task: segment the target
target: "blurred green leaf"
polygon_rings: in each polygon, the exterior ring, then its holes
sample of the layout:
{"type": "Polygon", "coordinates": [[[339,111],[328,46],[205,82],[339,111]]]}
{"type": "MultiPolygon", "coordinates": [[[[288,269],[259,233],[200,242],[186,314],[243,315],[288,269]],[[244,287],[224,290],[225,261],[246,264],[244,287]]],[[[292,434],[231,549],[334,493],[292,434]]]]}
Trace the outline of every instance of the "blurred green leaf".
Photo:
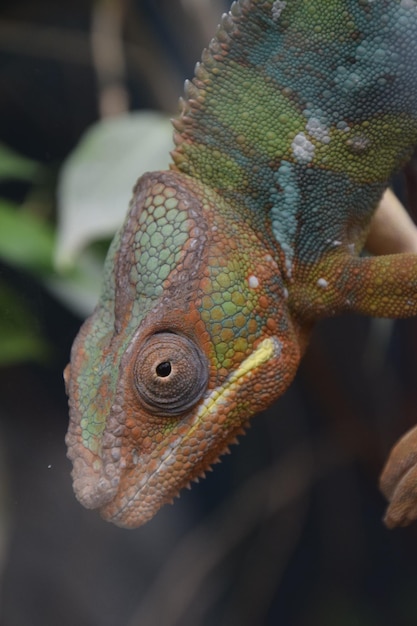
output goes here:
{"type": "Polygon", "coordinates": [[[0,199],[0,258],[10,264],[36,273],[49,274],[53,272],[54,234],[52,227],[47,223],[38,218],[27,210],[18,207],[7,201],[0,199]]]}
{"type": "Polygon", "coordinates": [[[41,168],[40,164],[36,162],[21,156],[0,142],[0,180],[15,179],[20,179],[32,181],[38,175],[41,168]]]}
{"type": "Polygon", "coordinates": [[[0,258],[10,265],[30,272],[38,276],[42,282],[61,302],[78,315],[85,316],[91,313],[98,299],[104,256],[104,252],[98,255],[89,250],[82,251],[78,256],[72,267],[68,270],[59,272],[54,269],[53,260],[55,248],[55,236],[52,226],[26,210],[0,199],[0,258]]]}
{"type": "Polygon", "coordinates": [[[0,281],[0,365],[9,365],[27,361],[45,361],[49,351],[46,343],[37,331],[37,321],[30,311],[30,307],[23,302],[17,293],[0,281]]]}
{"type": "Polygon", "coordinates": [[[44,280],[45,285],[62,303],[79,316],[85,317],[91,314],[98,301],[102,279],[103,269],[103,259],[94,254],[88,249],[82,251],[77,257],[75,264],[70,271],[62,272],[55,276],[44,280]]]}
{"type": "Polygon", "coordinates": [[[58,267],[72,266],[80,251],[93,241],[113,236],[125,217],[131,197],[133,187],[140,175],[147,171],[167,169],[170,160],[169,153],[173,147],[172,128],[168,116],[153,112],[141,112],[104,120],[96,124],[88,131],[62,168],[58,193],[59,205],[59,217],[56,259],[58,267]]]}

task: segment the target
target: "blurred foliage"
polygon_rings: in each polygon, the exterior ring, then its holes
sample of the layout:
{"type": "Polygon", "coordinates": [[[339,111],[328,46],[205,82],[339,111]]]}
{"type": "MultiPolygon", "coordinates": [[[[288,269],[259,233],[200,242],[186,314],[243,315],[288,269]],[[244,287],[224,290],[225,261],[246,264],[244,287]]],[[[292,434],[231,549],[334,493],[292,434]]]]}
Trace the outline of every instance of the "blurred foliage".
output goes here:
{"type": "MultiPolygon", "coordinates": [[[[52,228],[36,216],[6,200],[0,198],[0,259],[8,264],[41,276],[52,272],[52,258],[54,246],[54,236],[52,228]]],[[[0,366],[28,360],[43,360],[48,352],[45,340],[37,332],[36,318],[31,314],[30,303],[26,303],[15,289],[0,279],[0,366]]],[[[15,153],[4,145],[0,145],[0,179],[35,180],[41,170],[40,165],[15,153]]]]}
{"type": "Polygon", "coordinates": [[[32,272],[40,277],[50,275],[53,271],[53,260],[55,237],[54,230],[50,224],[23,207],[18,207],[9,202],[0,199],[0,256],[2,260],[13,266],[32,272]]]}
{"type": "MultiPolygon", "coordinates": [[[[62,165],[57,193],[58,205],[56,224],[51,223],[47,216],[36,214],[30,210],[30,201],[19,206],[0,198],[0,259],[12,266],[33,274],[66,305],[84,317],[91,312],[99,295],[101,269],[107,247],[94,245],[104,238],[111,239],[124,217],[130,200],[133,183],[144,171],[166,169],[169,162],[169,152],[172,147],[172,128],[168,116],[150,112],[138,112],[100,121],[89,129],[62,165]]],[[[34,324],[29,312],[12,288],[0,290],[1,331],[7,335],[7,341],[0,341],[0,364],[43,358],[46,352],[44,341],[33,332],[34,324]],[[7,320],[13,320],[12,326],[6,324],[7,320]]],[[[32,180],[35,187],[42,168],[39,164],[18,155],[4,146],[0,146],[0,179],[32,180]]]]}
{"type": "Polygon", "coordinates": [[[40,165],[34,161],[21,156],[3,144],[0,143],[0,180],[14,179],[33,180],[38,174],[40,170],[40,165]]]}
{"type": "Polygon", "coordinates": [[[44,361],[48,354],[48,347],[44,339],[40,337],[37,328],[37,321],[35,316],[31,312],[31,303],[23,300],[16,291],[7,286],[4,282],[0,280],[0,366],[8,365],[27,360],[44,361]]]}

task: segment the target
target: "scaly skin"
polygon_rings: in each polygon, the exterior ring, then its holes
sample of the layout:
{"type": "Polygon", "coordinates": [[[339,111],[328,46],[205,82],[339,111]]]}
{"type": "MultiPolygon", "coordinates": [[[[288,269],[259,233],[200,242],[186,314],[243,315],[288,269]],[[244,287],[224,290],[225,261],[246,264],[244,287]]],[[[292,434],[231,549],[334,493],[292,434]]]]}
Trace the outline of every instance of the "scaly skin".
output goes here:
{"type": "Polygon", "coordinates": [[[160,507],[211,466],[257,412],[269,406],[285,391],[295,374],[315,321],[348,310],[377,316],[400,317],[417,315],[417,255],[407,253],[360,258],[373,214],[393,172],[405,163],[417,141],[417,3],[413,0],[241,0],[232,6],[186,89],[180,118],[174,123],[176,147],[171,171],[144,175],[137,184],[125,224],[115,238],[107,258],[102,296],[96,310],[83,326],[75,342],[66,376],[71,418],[67,439],[76,495],[84,506],[99,509],[104,518],[122,526],[135,527],[150,519],[160,507]]]}

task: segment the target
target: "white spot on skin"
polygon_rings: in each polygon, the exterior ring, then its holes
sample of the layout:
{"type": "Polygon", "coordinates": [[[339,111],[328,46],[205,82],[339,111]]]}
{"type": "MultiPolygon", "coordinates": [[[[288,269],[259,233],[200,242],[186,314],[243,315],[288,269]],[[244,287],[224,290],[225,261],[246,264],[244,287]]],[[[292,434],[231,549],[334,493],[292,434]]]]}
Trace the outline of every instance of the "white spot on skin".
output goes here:
{"type": "Polygon", "coordinates": [[[264,256],[264,258],[266,262],[272,262],[273,260],[272,256],[268,254],[264,256]]]}
{"type": "Polygon", "coordinates": [[[273,3],[272,8],[272,17],[274,21],[277,21],[280,17],[283,10],[285,9],[287,2],[283,0],[277,0],[273,3]]]}
{"type": "Polygon", "coordinates": [[[317,281],[317,285],[322,288],[325,289],[327,288],[329,284],[327,280],[323,278],[321,278],[317,281]]]}
{"type": "Polygon", "coordinates": [[[284,288],[283,291],[283,295],[285,300],[287,300],[289,296],[289,293],[287,288],[284,288]]]}
{"type": "Polygon", "coordinates": [[[363,135],[358,135],[349,139],[348,139],[346,143],[351,152],[355,154],[360,154],[368,151],[371,145],[370,139],[363,135]]]}
{"type": "Polygon", "coordinates": [[[294,138],[291,146],[293,153],[296,160],[301,163],[307,163],[312,161],[314,157],[315,147],[313,143],[309,141],[304,133],[298,133],[294,138]]]}
{"type": "Polygon", "coordinates": [[[322,123],[319,119],[315,117],[311,117],[308,121],[306,125],[306,131],[313,137],[322,143],[326,144],[330,143],[329,129],[326,124],[322,123]]]}
{"type": "Polygon", "coordinates": [[[256,289],[259,285],[259,281],[257,277],[253,275],[251,275],[248,280],[249,287],[253,289],[256,289]]]}

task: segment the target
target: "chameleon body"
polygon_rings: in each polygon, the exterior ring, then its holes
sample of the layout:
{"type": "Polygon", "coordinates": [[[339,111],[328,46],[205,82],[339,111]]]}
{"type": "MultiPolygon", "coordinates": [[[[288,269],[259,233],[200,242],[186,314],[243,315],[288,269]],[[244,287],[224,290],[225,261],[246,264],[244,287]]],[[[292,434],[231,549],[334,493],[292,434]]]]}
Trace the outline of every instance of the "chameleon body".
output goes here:
{"type": "Polygon", "coordinates": [[[84,324],[74,344],[66,376],[71,418],[67,439],[76,495],[84,506],[99,509],[104,518],[122,526],[135,527],[148,520],[183,487],[203,473],[235,439],[253,415],[273,403],[291,383],[315,321],[348,310],[377,316],[400,317],[417,315],[417,255],[403,254],[361,257],[374,212],[392,174],[408,160],[417,141],[417,2],[413,0],[243,0],[233,3],[186,88],[179,119],[175,121],[175,146],[171,171],[146,174],[137,183],[126,221],[114,240],[107,258],[101,299],[93,315],[84,324]]]}

